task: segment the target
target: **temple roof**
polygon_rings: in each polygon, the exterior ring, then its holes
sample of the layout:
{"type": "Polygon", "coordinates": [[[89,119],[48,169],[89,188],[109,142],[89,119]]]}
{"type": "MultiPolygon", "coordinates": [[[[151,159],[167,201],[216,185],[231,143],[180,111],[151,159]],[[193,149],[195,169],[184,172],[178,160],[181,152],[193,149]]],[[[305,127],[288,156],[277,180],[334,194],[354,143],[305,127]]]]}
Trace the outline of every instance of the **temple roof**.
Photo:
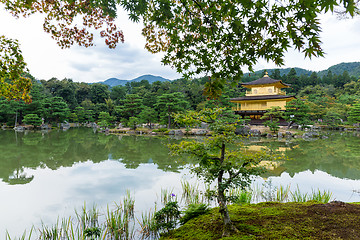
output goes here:
{"type": "Polygon", "coordinates": [[[258,100],[276,99],[292,98],[296,96],[294,95],[258,95],[256,96],[247,96],[235,98],[230,99],[230,101],[235,101],[258,100]]]}
{"type": "Polygon", "coordinates": [[[280,80],[273,79],[268,76],[267,73],[261,78],[250,82],[242,83],[240,84],[244,86],[253,85],[260,85],[271,84],[275,84],[277,83],[283,85],[285,87],[289,87],[290,85],[291,84],[286,84],[284,83],[280,80]]]}

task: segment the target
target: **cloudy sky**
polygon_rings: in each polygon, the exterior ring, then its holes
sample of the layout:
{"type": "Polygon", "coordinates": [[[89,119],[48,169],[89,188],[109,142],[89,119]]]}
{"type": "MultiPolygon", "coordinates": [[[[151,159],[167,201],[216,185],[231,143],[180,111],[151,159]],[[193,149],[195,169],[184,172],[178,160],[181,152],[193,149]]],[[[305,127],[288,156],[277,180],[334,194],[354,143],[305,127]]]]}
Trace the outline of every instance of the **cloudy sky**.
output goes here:
{"type": "MultiPolygon", "coordinates": [[[[125,37],[125,43],[120,45],[114,50],[107,48],[101,39],[96,40],[96,46],[89,48],[75,46],[65,50],[59,48],[54,40],[42,30],[43,18],[39,15],[24,18],[16,19],[7,12],[0,7],[0,34],[12,38],[18,39],[31,74],[38,79],[48,79],[55,77],[59,79],[70,78],[78,82],[94,82],[103,81],[112,77],[129,80],[145,74],[150,74],[164,77],[170,79],[175,79],[182,76],[170,67],[161,65],[161,54],[151,54],[144,49],[145,40],[141,35],[141,26],[128,21],[126,14],[120,14],[116,24],[123,30],[125,37]]],[[[326,53],[325,58],[304,59],[304,54],[291,50],[286,54],[284,67],[300,67],[309,70],[318,71],[326,69],[331,66],[343,62],[349,62],[360,61],[360,17],[344,20],[339,20],[330,13],[321,18],[323,32],[321,38],[326,53]]],[[[254,70],[267,69],[277,67],[272,63],[260,60],[254,70]]]]}

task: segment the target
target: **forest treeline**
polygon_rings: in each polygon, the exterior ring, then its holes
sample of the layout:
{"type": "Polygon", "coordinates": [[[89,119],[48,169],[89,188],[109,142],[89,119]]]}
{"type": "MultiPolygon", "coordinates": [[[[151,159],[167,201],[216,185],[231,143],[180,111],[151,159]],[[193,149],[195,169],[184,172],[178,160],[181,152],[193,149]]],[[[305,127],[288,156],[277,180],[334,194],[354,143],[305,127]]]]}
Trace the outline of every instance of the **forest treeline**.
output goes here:
{"type": "MultiPolygon", "coordinates": [[[[98,83],[92,84],[75,82],[70,79],[59,80],[55,78],[48,80],[33,80],[33,85],[31,91],[32,103],[26,104],[21,101],[10,101],[0,98],[0,122],[9,126],[14,126],[15,121],[19,124],[29,124],[38,126],[43,122],[53,124],[61,123],[65,121],[82,123],[95,122],[103,126],[108,126],[114,123],[121,123],[126,126],[134,126],[141,123],[149,124],[154,123],[166,124],[170,127],[172,123],[172,113],[187,110],[197,110],[215,105],[214,101],[208,101],[203,93],[205,88],[208,94],[212,92],[221,92],[220,100],[215,103],[228,107],[232,106],[228,99],[245,95],[245,90],[240,84],[234,87],[226,85],[222,88],[218,86],[208,87],[208,77],[190,80],[180,79],[169,82],[155,82],[151,84],[146,80],[128,83],[124,86],[116,86],[111,88],[106,85],[98,83]]],[[[300,99],[304,99],[304,103],[308,106],[308,118],[312,121],[319,121],[340,124],[348,120],[349,114],[360,102],[360,80],[350,75],[345,71],[342,75],[336,75],[329,72],[321,78],[314,72],[309,76],[304,75],[298,76],[294,68],[286,75],[280,75],[280,71],[276,70],[269,77],[281,80],[286,83],[291,84],[292,88],[285,89],[288,94],[294,94],[300,99]]],[[[258,79],[263,75],[244,75],[242,82],[246,82],[258,79]]]]}

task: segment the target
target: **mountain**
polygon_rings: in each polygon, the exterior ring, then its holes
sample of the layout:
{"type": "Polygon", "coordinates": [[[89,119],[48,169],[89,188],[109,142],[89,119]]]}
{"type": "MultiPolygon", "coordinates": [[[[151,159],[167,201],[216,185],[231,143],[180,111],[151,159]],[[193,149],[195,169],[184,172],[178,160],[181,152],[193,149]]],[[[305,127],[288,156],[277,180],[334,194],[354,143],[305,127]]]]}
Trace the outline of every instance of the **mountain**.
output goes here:
{"type": "MultiPolygon", "coordinates": [[[[319,71],[315,71],[319,77],[321,77],[325,75],[331,70],[332,74],[341,75],[342,75],[344,71],[348,72],[350,76],[353,76],[357,78],[360,78],[360,62],[351,62],[347,63],[342,63],[334,65],[325,70],[319,71]]],[[[266,70],[270,76],[276,69],[280,69],[280,75],[287,75],[291,69],[292,68],[286,68],[282,69],[278,68],[273,68],[275,69],[266,69],[266,70]]],[[[300,68],[294,67],[298,76],[303,75],[310,76],[313,71],[307,70],[300,68]]],[[[265,69],[250,73],[252,75],[262,76],[263,73],[265,69]]],[[[249,75],[249,73],[245,73],[244,76],[249,75]]]]}
{"type": "Polygon", "coordinates": [[[111,78],[99,83],[105,84],[111,87],[118,86],[116,85],[120,85],[124,86],[126,83],[131,82],[139,82],[143,80],[147,80],[151,85],[154,82],[158,81],[163,82],[172,80],[166,79],[160,76],[146,75],[142,75],[142,76],[135,78],[131,80],[122,80],[115,78],[111,78]]]}
{"type": "MultiPolygon", "coordinates": [[[[280,71],[280,75],[287,75],[290,71],[293,68],[286,68],[282,69],[278,68],[273,68],[275,69],[266,69],[269,75],[273,75],[271,74],[277,69],[281,70],[280,71]]],[[[302,69],[303,68],[294,67],[295,71],[296,71],[297,75],[305,75],[310,76],[312,72],[313,71],[302,69]]],[[[262,74],[265,69],[254,72],[257,75],[262,75],[262,74]]]]}
{"type": "Polygon", "coordinates": [[[360,77],[360,62],[352,62],[348,63],[342,63],[335,65],[332,66],[325,70],[318,72],[318,76],[321,76],[326,75],[331,69],[332,74],[341,75],[342,75],[345,70],[349,73],[350,76],[360,77]]]}

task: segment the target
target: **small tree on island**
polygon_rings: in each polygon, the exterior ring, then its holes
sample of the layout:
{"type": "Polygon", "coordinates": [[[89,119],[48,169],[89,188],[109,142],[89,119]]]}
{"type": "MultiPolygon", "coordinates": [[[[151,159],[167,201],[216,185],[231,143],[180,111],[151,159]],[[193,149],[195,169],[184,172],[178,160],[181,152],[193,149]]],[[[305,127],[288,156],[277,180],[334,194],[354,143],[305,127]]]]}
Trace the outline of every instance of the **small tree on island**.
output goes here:
{"type": "Polygon", "coordinates": [[[295,123],[299,125],[308,125],[312,123],[310,119],[311,115],[310,117],[309,110],[310,112],[309,106],[302,100],[298,99],[294,99],[289,102],[285,105],[286,110],[284,114],[284,117],[287,122],[288,120],[288,128],[293,124],[295,123]]]}
{"type": "Polygon", "coordinates": [[[280,107],[276,106],[274,107],[272,107],[269,109],[267,111],[261,118],[262,119],[268,119],[268,120],[264,122],[264,125],[268,127],[269,127],[270,131],[274,132],[275,134],[279,129],[279,119],[283,117],[283,112],[282,112],[280,107]]]}
{"type": "Polygon", "coordinates": [[[190,124],[199,124],[203,122],[209,123],[209,128],[212,132],[212,136],[200,141],[193,140],[191,141],[183,141],[178,144],[170,145],[171,153],[175,155],[186,155],[198,160],[197,164],[192,167],[192,172],[207,183],[216,183],[216,190],[212,191],[216,197],[219,207],[219,212],[221,213],[224,225],[223,232],[223,236],[228,236],[233,232],[238,231],[232,223],[230,217],[227,204],[231,198],[225,194],[231,189],[238,187],[244,189],[250,185],[253,176],[259,175],[265,168],[259,164],[264,160],[273,160],[278,159],[278,155],[270,155],[264,151],[253,153],[243,151],[243,144],[240,136],[236,135],[235,131],[238,126],[240,119],[232,111],[228,111],[223,108],[216,108],[212,109],[205,109],[198,112],[190,111],[184,114],[174,114],[175,122],[190,124]]]}
{"type": "Polygon", "coordinates": [[[40,118],[37,114],[28,114],[24,116],[23,122],[30,125],[33,125],[34,127],[39,126],[42,124],[42,120],[40,118]]]}

